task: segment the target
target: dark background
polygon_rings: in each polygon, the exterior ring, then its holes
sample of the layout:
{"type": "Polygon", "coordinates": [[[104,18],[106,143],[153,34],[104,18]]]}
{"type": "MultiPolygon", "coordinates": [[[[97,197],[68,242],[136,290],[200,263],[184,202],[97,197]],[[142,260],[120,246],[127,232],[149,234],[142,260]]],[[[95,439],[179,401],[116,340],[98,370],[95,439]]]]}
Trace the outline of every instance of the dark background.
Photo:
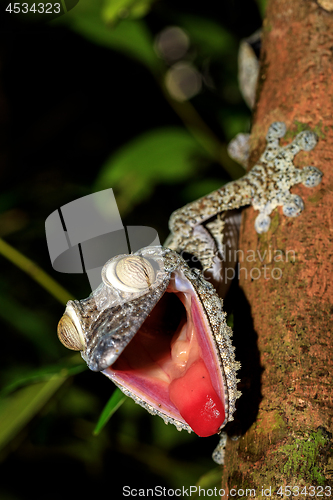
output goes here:
{"type": "MultiPolygon", "coordinates": [[[[101,170],[112,154],[145,132],[167,126],[186,128],[181,115],[174,110],[159,88],[155,78],[144,65],[122,52],[94,42],[83,30],[75,29],[75,9],[50,25],[6,13],[1,19],[0,52],[0,236],[21,253],[36,263],[78,299],[91,293],[86,276],[59,274],[52,269],[46,244],[44,224],[48,215],[66,203],[94,192],[101,170]]],[[[96,438],[92,433],[102,409],[113,391],[112,383],[103,376],[83,369],[69,378],[37,409],[3,441],[1,451],[0,500],[89,498],[104,495],[121,498],[124,484],[137,488],[159,485],[172,488],[194,485],[206,474],[207,487],[218,485],[219,471],[209,457],[217,442],[215,437],[204,439],[165,426],[161,419],[153,417],[129,400],[117,411],[103,431],[96,438]]],[[[148,14],[141,19],[153,37],[168,25],[179,25],[190,16],[210,20],[223,28],[232,41],[229,49],[207,55],[207,47],[191,40],[190,59],[202,73],[207,66],[214,88],[204,85],[201,92],[190,101],[206,124],[224,145],[235,133],[250,130],[250,112],[244,103],[237,86],[237,53],[239,41],[261,27],[261,18],[257,3],[249,0],[190,2],[161,0],[152,4],[148,14]]],[[[55,327],[65,307],[35,281],[0,254],[0,322],[1,328],[0,381],[3,388],[16,381],[23,380],[15,391],[7,390],[0,405],[0,439],[2,418],[15,420],[27,410],[27,403],[8,407],[8,400],[33,381],[29,377],[39,369],[46,380],[49,368],[70,359],[75,366],[85,366],[58,342],[55,327]]],[[[194,162],[193,172],[186,173],[174,182],[164,182],[156,176],[146,197],[138,201],[129,200],[120,207],[124,225],[154,226],[163,242],[167,234],[167,221],[172,211],[205,192],[199,191],[231,179],[220,164],[204,154],[194,162]]],[[[103,188],[112,187],[121,197],[121,186],[104,183],[103,188]]],[[[162,77],[168,66],[160,60],[159,72],[162,77]]],[[[1,2],[3,11],[9,2],[1,2]]],[[[103,4],[96,2],[97,11],[103,4]]]]}

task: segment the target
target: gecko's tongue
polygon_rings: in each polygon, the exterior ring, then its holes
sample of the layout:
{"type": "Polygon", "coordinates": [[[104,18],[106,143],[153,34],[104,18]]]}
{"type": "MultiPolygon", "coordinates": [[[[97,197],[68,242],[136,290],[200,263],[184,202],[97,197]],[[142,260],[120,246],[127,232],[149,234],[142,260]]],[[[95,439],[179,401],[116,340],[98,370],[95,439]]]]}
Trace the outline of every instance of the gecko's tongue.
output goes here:
{"type": "Polygon", "coordinates": [[[198,435],[204,437],[217,433],[225,420],[224,397],[223,383],[211,328],[201,303],[192,286],[183,277],[176,276],[171,281],[167,291],[123,352],[114,364],[104,372],[108,376],[123,386],[133,395],[147,402],[150,406],[166,416],[182,423],[186,423],[198,435]]]}
{"type": "MultiPolygon", "coordinates": [[[[177,330],[171,343],[171,355],[174,365],[179,367],[182,371],[180,375],[172,380],[169,386],[169,398],[178,410],[180,414],[198,436],[205,437],[216,434],[224,421],[225,417],[224,407],[221,399],[217,394],[213,386],[210,374],[203,359],[203,350],[207,361],[211,367],[211,361],[207,351],[207,327],[204,323],[199,303],[191,292],[191,287],[187,286],[183,281],[176,278],[169,287],[168,291],[175,292],[183,304],[187,313],[187,321],[177,330]]],[[[217,367],[213,366],[213,370],[217,367]]]]}
{"type": "Polygon", "coordinates": [[[170,399],[178,410],[181,415],[198,436],[205,437],[215,434],[223,424],[225,417],[225,411],[221,400],[212,386],[208,371],[202,359],[197,359],[189,368],[183,376],[172,381],[169,387],[169,393],[170,399]]]}

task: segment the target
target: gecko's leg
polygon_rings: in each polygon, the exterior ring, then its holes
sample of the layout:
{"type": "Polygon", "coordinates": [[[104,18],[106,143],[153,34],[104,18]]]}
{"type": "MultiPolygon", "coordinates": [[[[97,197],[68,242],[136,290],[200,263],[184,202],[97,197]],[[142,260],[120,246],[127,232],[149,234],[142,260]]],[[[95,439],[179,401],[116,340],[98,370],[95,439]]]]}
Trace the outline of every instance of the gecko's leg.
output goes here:
{"type": "MultiPolygon", "coordinates": [[[[265,150],[257,163],[250,172],[240,179],[227,184],[221,188],[173,213],[169,222],[171,234],[167,244],[176,251],[186,250],[199,258],[198,251],[198,239],[195,235],[195,228],[219,213],[251,204],[260,212],[255,222],[255,228],[258,233],[266,232],[270,224],[269,214],[278,206],[282,206],[285,215],[291,217],[299,216],[304,207],[303,200],[298,196],[290,193],[290,188],[297,183],[302,183],[308,187],[313,187],[321,181],[322,174],[316,167],[306,167],[299,169],[294,166],[292,160],[300,150],[309,151],[316,145],[317,139],[316,135],[310,131],[303,131],[287,146],[279,146],[279,139],[284,136],[286,129],[284,122],[275,122],[270,126],[266,136],[267,144],[265,150]]],[[[208,269],[212,263],[211,256],[200,258],[204,269],[208,269]]],[[[206,230],[203,226],[201,233],[206,230]]]]}

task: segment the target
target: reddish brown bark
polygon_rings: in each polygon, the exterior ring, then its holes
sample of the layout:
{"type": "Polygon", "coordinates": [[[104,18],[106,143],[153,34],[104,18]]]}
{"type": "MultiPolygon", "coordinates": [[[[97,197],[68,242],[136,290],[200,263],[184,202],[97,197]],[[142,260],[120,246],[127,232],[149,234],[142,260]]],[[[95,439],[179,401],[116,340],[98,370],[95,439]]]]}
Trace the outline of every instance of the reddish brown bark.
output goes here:
{"type": "Polygon", "coordinates": [[[311,0],[270,0],[264,27],[261,73],[252,133],[251,166],[258,159],[265,146],[265,133],[273,121],[284,121],[287,125],[286,143],[303,128],[314,130],[319,136],[318,144],[313,151],[296,155],[295,166],[314,165],[325,173],[319,187],[308,189],[298,184],[291,190],[302,197],[306,208],[299,218],[290,219],[283,216],[281,210],[275,212],[269,233],[259,236],[253,230],[256,214],[252,208],[246,210],[243,217],[240,247],[244,257],[241,266],[249,272],[256,267],[262,272],[252,272],[253,280],[242,271],[240,283],[249,306],[243,301],[243,316],[248,307],[248,324],[243,317],[244,339],[235,333],[244,368],[241,374],[244,397],[239,401],[238,420],[244,434],[237,442],[228,442],[222,483],[227,499],[230,488],[255,488],[257,498],[262,498],[261,489],[272,487],[271,498],[286,498],[275,493],[280,486],[297,485],[304,490],[298,498],[316,498],[320,490],[309,490],[309,485],[332,485],[333,472],[332,443],[333,424],[332,387],[333,370],[332,327],[333,297],[333,167],[333,15],[311,0]],[[249,250],[257,252],[255,261],[251,262],[253,254],[249,250]],[[251,338],[251,320],[254,332],[251,338]],[[242,351],[242,343],[248,346],[242,351]]]}

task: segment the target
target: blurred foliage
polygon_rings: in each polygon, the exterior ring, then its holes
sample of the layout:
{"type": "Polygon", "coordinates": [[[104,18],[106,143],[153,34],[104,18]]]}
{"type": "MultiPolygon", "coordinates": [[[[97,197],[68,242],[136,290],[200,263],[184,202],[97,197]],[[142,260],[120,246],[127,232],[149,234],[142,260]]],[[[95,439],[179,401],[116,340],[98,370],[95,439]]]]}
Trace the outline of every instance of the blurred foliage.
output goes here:
{"type": "Polygon", "coordinates": [[[153,0],[106,0],[101,10],[103,22],[104,21],[107,23],[112,23],[124,17],[137,18],[141,17],[148,13],[153,0]]]}
{"type": "Polygon", "coordinates": [[[116,194],[117,204],[122,215],[128,210],[132,209],[134,204],[141,202],[151,195],[157,183],[173,183],[185,180],[195,173],[195,165],[203,154],[200,147],[187,131],[181,128],[171,127],[173,128],[163,128],[147,132],[126,143],[123,147],[114,153],[101,168],[94,187],[96,191],[104,189],[108,186],[113,186],[116,194]]]}
{"type": "Polygon", "coordinates": [[[12,14],[2,22],[0,53],[2,72],[0,87],[1,168],[0,231],[0,315],[2,338],[0,378],[0,459],[2,463],[1,500],[70,498],[74,495],[83,498],[109,490],[119,497],[125,480],[133,487],[164,486],[173,488],[198,484],[206,488],[218,486],[221,472],[209,458],[217,442],[215,437],[204,439],[178,431],[121,396],[106,377],[88,371],[80,356],[67,352],[56,339],[56,324],[70,295],[81,299],[91,291],[83,275],[62,275],[52,270],[45,241],[44,222],[49,214],[64,204],[99,189],[114,188],[124,225],[152,225],[165,238],[168,218],[174,209],[215,189],[230,179],[242,175],[242,170],[226,154],[226,144],[236,133],[249,131],[251,116],[241,97],[237,84],[237,53],[239,40],[253,33],[260,25],[264,2],[243,0],[198,4],[160,0],[81,0],[67,14],[46,24],[12,14]],[[189,100],[176,101],[165,84],[168,71],[178,62],[190,63],[200,76],[201,90],[189,100]],[[177,59],[167,59],[157,48],[158,35],[170,26],[180,27],[189,39],[188,48],[177,59]],[[51,487],[47,494],[43,485],[46,481],[51,487]]]}
{"type": "MultiPolygon", "coordinates": [[[[87,0],[81,0],[78,5],[64,16],[55,20],[54,24],[64,24],[69,25],[72,30],[81,34],[94,43],[125,53],[128,56],[133,57],[153,71],[155,71],[159,62],[153,48],[153,41],[152,36],[144,22],[139,19],[133,20],[130,15],[132,9],[138,2],[119,1],[115,2],[105,2],[102,0],[95,0],[94,2],[87,0]],[[119,16],[120,11],[127,18],[122,20],[119,16]]],[[[139,3],[143,6],[143,1],[139,3]]]]}
{"type": "Polygon", "coordinates": [[[67,360],[61,365],[53,366],[48,366],[31,373],[27,373],[21,378],[16,379],[2,390],[0,394],[0,450],[21,430],[55,393],[68,377],[81,371],[86,368],[79,363],[75,355],[75,365],[71,359],[72,366],[69,365],[69,360],[67,360]]]}

